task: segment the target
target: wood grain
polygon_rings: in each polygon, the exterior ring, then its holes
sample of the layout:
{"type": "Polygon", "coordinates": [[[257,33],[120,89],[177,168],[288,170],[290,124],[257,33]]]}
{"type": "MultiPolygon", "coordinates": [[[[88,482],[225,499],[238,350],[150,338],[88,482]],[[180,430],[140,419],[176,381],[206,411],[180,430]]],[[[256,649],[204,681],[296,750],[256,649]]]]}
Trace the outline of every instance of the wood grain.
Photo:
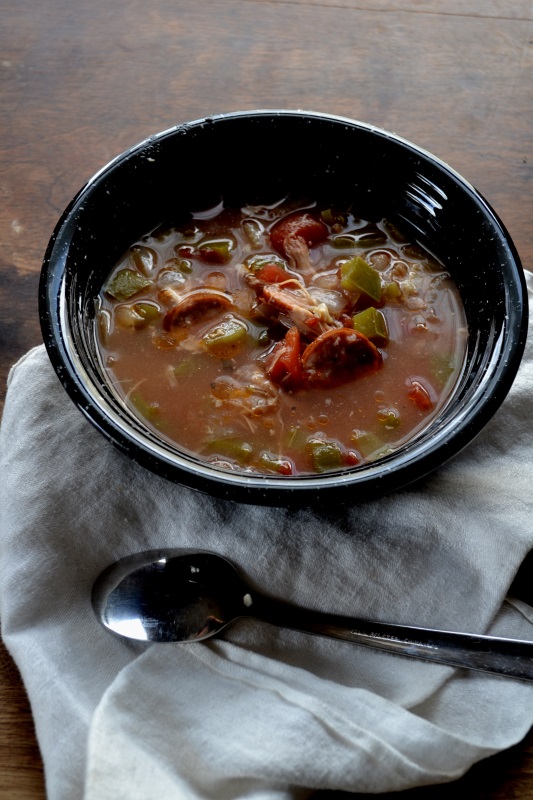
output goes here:
{"type": "MultiPolygon", "coordinates": [[[[392,130],[447,160],[483,193],[509,228],[525,266],[533,267],[533,142],[533,4],[524,0],[389,0],[213,0],[208,3],[195,0],[131,0],[127,3],[73,0],[2,0],[0,120],[0,383],[3,398],[9,366],[40,339],[36,296],[41,262],[50,234],[65,205],[86,180],[111,158],[152,133],[207,114],[250,108],[305,108],[349,116],[392,130]]],[[[18,672],[5,649],[0,647],[0,800],[44,798],[43,778],[29,707],[18,672]]],[[[462,789],[468,797],[498,800],[533,797],[533,737],[480,764],[459,782],[431,789],[431,798],[448,797],[462,789]]],[[[427,789],[401,793],[404,798],[427,796],[427,789]]],[[[246,158],[260,157],[251,144],[246,158]]]]}
{"type": "MultiPolygon", "coordinates": [[[[471,0],[447,0],[443,2],[439,0],[371,0],[367,2],[363,0],[268,0],[272,2],[285,5],[292,4],[313,5],[383,13],[398,12],[403,12],[407,14],[430,14],[500,19],[526,20],[531,21],[533,17],[533,10],[530,0],[485,0],[485,2],[471,2],[471,0]]],[[[247,0],[254,3],[258,0],[247,0]]]]}

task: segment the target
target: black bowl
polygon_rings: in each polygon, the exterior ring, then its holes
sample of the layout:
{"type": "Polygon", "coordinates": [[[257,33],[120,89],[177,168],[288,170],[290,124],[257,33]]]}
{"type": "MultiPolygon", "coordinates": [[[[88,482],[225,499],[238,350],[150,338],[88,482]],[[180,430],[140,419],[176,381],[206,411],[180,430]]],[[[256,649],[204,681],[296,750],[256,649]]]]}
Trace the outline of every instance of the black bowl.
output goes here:
{"type": "Polygon", "coordinates": [[[40,282],[40,315],[45,344],[54,367],[65,388],[85,416],[128,456],[166,479],[227,499],[270,505],[306,505],[321,502],[358,502],[399,488],[422,477],[458,453],[480,432],[507,395],[521,360],[527,331],[527,296],[519,258],[507,231],[492,209],[476,190],[442,161],[404,139],[363,123],[312,112],[263,110],[219,115],[180,125],[150,138],[118,157],[94,176],[72,201],[58,223],[46,253],[40,282]],[[332,198],[349,202],[363,199],[367,219],[387,217],[444,263],[458,285],[465,307],[469,329],[467,364],[456,392],[441,414],[414,441],[379,461],[364,466],[317,476],[268,476],[222,471],[175,449],[158,438],[126,410],[105,381],[94,344],[94,301],[110,268],[129,245],[173,214],[193,208],[212,207],[222,198],[230,205],[276,200],[295,191],[303,196],[332,198]]]}

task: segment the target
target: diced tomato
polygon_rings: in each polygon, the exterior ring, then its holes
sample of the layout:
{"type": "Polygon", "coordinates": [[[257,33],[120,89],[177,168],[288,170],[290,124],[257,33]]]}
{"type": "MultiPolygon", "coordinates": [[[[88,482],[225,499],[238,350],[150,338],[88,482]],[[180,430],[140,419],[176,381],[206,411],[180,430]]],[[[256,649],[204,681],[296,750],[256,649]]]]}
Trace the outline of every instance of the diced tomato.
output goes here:
{"type": "Polygon", "coordinates": [[[215,248],[209,247],[201,247],[197,252],[198,256],[205,262],[211,264],[224,264],[228,260],[226,255],[221,251],[215,248]]]}
{"type": "Polygon", "coordinates": [[[289,237],[300,237],[310,246],[317,244],[325,240],[328,235],[328,228],[323,222],[307,212],[298,212],[282,219],[274,224],[270,231],[270,238],[272,246],[283,255],[286,255],[285,248],[285,240],[289,237]]]}
{"type": "Polygon", "coordinates": [[[291,279],[291,276],[281,267],[275,263],[269,263],[271,264],[266,264],[257,271],[256,276],[258,279],[266,283],[280,283],[291,279]]]}
{"type": "Polygon", "coordinates": [[[422,411],[430,411],[433,407],[433,403],[430,395],[428,391],[419,381],[414,380],[410,382],[412,387],[408,393],[408,398],[422,411]]]}
{"type": "Polygon", "coordinates": [[[345,453],[344,457],[344,461],[347,466],[354,466],[360,463],[360,459],[356,452],[350,450],[345,453]]]}
{"type": "Polygon", "coordinates": [[[300,383],[302,376],[301,357],[300,359],[301,348],[300,333],[296,327],[292,327],[286,334],[284,339],[276,345],[269,358],[266,364],[266,371],[269,376],[275,383],[293,387],[300,383]]]}

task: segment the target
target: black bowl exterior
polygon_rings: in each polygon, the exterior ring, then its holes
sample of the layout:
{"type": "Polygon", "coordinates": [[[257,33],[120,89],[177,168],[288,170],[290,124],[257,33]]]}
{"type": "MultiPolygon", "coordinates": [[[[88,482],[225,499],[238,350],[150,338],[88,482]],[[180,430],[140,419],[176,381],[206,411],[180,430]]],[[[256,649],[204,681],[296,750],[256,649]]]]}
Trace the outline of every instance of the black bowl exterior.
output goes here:
{"type": "Polygon", "coordinates": [[[88,182],[64,212],[49,244],[41,273],[40,308],[43,336],[52,363],[66,390],[89,420],[112,442],[139,463],[170,480],[228,499],[270,505],[302,505],[329,502],[358,502],[399,488],[429,473],[461,450],[480,432],[507,395],[521,360],[527,334],[527,294],[519,257],[503,224],[481,195],[452,169],[434,156],[393,134],[359,122],[312,112],[288,111],[248,111],[207,118],[176,127],[148,139],[115,159],[88,182]],[[162,442],[128,411],[107,384],[100,365],[94,336],[94,301],[111,267],[132,242],[164,222],[224,202],[228,206],[272,202],[296,191],[302,196],[348,205],[355,202],[368,219],[388,218],[445,264],[458,286],[465,306],[469,330],[467,365],[455,394],[438,418],[410,444],[376,463],[319,476],[270,476],[221,471],[162,442]]]}

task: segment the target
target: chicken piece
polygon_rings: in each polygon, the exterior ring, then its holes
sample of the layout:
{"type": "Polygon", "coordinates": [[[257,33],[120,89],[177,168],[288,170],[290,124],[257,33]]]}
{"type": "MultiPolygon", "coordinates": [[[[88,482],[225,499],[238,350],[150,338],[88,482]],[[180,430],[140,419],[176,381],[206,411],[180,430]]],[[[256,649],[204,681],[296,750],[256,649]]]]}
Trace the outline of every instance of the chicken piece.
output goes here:
{"type": "Polygon", "coordinates": [[[292,267],[302,274],[308,276],[313,274],[314,269],[311,263],[309,248],[306,242],[301,236],[295,235],[288,235],[283,242],[283,247],[286,255],[290,262],[292,267]]]}
{"type": "Polygon", "coordinates": [[[328,235],[328,227],[319,219],[307,212],[296,212],[276,222],[270,230],[270,239],[273,246],[277,251],[290,260],[291,266],[304,275],[310,275],[315,271],[310,259],[309,248],[324,241],[328,235]]]}
{"type": "Polygon", "coordinates": [[[270,239],[274,248],[283,255],[287,255],[285,242],[290,239],[297,238],[301,238],[308,247],[319,243],[325,240],[328,235],[328,228],[323,222],[307,212],[296,212],[276,222],[272,227],[270,231],[270,239]]]}
{"type": "MultiPolygon", "coordinates": [[[[265,374],[255,365],[247,365],[238,369],[230,376],[221,376],[215,379],[211,386],[211,391],[216,407],[222,411],[226,409],[232,409],[242,414],[240,421],[245,428],[250,428],[250,422],[245,421],[271,413],[275,410],[279,402],[278,390],[265,374]]],[[[239,417],[235,417],[235,421],[239,421],[239,417]]]]}
{"type": "Polygon", "coordinates": [[[333,328],[341,327],[340,323],[332,317],[326,304],[315,300],[303,287],[299,289],[285,288],[279,284],[267,284],[263,289],[261,296],[262,301],[268,305],[272,306],[285,315],[304,333],[308,336],[313,337],[333,328]]]}
{"type": "Polygon", "coordinates": [[[308,292],[306,288],[293,277],[287,274],[286,280],[282,281],[283,273],[279,270],[280,276],[276,278],[275,282],[265,282],[255,275],[248,276],[247,282],[255,290],[260,302],[287,317],[296,325],[298,329],[309,337],[314,337],[328,329],[341,327],[341,323],[333,318],[326,304],[317,300],[308,292]]]}

